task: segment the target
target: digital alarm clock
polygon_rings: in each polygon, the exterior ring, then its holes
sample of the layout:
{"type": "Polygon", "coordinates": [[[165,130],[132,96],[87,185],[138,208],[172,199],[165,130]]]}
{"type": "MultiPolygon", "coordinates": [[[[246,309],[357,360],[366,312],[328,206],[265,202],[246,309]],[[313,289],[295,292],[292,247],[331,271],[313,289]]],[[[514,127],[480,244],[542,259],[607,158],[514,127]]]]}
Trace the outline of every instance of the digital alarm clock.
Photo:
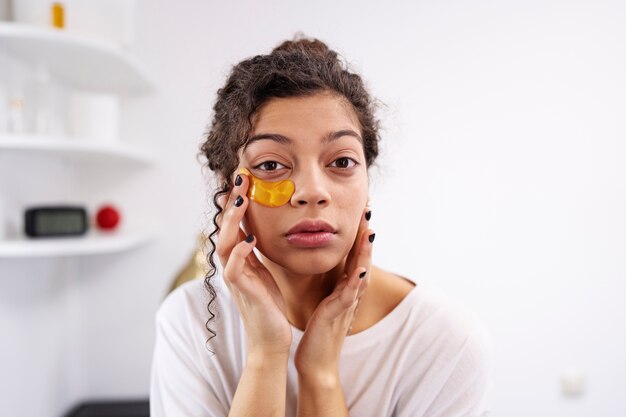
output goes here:
{"type": "Polygon", "coordinates": [[[30,208],[25,211],[24,224],[25,234],[30,237],[69,236],[84,235],[88,229],[88,222],[86,208],[75,206],[42,206],[30,208]]]}

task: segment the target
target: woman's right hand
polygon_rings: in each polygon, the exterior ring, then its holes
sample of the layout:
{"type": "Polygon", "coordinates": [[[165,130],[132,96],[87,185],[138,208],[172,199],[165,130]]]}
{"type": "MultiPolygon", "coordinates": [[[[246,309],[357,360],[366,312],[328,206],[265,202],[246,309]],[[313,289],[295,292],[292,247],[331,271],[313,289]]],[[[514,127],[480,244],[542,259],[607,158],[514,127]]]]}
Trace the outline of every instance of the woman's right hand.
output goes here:
{"type": "Polygon", "coordinates": [[[220,228],[216,248],[223,270],[223,277],[240,312],[248,337],[248,354],[262,358],[268,355],[283,354],[288,355],[292,339],[291,326],[286,317],[284,299],[271,274],[259,260],[253,251],[257,238],[251,235],[247,238],[240,225],[249,203],[247,196],[249,177],[240,173],[241,184],[234,186],[226,201],[226,195],[220,200],[220,205],[224,210],[218,220],[220,228]]]}

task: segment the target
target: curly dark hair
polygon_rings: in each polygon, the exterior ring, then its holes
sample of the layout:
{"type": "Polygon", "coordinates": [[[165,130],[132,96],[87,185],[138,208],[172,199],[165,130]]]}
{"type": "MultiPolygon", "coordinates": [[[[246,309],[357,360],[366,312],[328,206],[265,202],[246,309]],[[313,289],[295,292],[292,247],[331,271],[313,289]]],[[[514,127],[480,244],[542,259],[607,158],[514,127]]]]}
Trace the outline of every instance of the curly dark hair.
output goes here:
{"type": "Polygon", "coordinates": [[[234,172],[239,164],[238,152],[246,145],[252,126],[252,119],[258,108],[270,99],[312,95],[321,92],[329,92],[343,98],[352,105],[360,123],[366,166],[370,167],[378,155],[379,123],[375,116],[376,103],[370,95],[359,75],[350,71],[347,64],[339,55],[320,40],[297,36],[292,40],[285,41],[266,55],[258,55],[243,61],[233,67],[224,87],[218,90],[213,118],[200,150],[200,156],[206,159],[206,164],[210,170],[216,172],[221,184],[214,193],[213,200],[216,210],[213,220],[213,230],[207,237],[210,248],[207,258],[209,269],[203,282],[211,298],[207,307],[210,314],[205,326],[211,335],[207,342],[217,335],[208,325],[215,317],[212,305],[217,295],[211,281],[217,272],[214,257],[216,248],[214,239],[219,231],[218,219],[223,210],[218,200],[232,189],[234,172]]]}

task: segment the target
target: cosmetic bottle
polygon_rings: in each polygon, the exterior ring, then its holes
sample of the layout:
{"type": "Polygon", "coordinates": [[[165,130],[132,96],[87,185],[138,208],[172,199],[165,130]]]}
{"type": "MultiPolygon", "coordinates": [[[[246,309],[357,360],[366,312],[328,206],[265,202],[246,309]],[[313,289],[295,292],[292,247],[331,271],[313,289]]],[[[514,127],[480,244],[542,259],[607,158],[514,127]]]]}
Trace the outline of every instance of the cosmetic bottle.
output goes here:
{"type": "Polygon", "coordinates": [[[65,28],[65,12],[63,4],[60,2],[54,2],[51,6],[51,23],[54,28],[61,29],[65,28]]]}

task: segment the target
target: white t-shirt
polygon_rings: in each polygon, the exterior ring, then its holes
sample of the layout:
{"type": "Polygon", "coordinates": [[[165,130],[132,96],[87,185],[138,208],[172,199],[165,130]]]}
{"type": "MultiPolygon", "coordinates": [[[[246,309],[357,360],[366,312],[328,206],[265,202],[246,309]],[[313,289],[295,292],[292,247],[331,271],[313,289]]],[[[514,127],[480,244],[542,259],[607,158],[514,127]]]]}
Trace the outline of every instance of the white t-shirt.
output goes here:
{"type": "MultiPolygon", "coordinates": [[[[345,338],[340,359],[340,377],[345,399],[351,416],[364,417],[476,417],[489,415],[491,403],[491,380],[492,344],[488,333],[476,315],[455,305],[437,288],[419,283],[392,312],[370,328],[345,338]]],[[[207,305],[209,296],[200,279],[185,283],[166,298],[156,315],[157,335],[153,361],[150,400],[152,417],[174,417],[227,416],[246,361],[246,335],[237,308],[225,286],[217,276],[218,297],[216,302],[218,317],[209,325],[218,335],[206,344],[209,334],[205,326],[208,316],[207,305]]],[[[288,367],[286,416],[296,417],[297,373],[292,359],[303,332],[292,326],[293,340],[288,367]]]]}

